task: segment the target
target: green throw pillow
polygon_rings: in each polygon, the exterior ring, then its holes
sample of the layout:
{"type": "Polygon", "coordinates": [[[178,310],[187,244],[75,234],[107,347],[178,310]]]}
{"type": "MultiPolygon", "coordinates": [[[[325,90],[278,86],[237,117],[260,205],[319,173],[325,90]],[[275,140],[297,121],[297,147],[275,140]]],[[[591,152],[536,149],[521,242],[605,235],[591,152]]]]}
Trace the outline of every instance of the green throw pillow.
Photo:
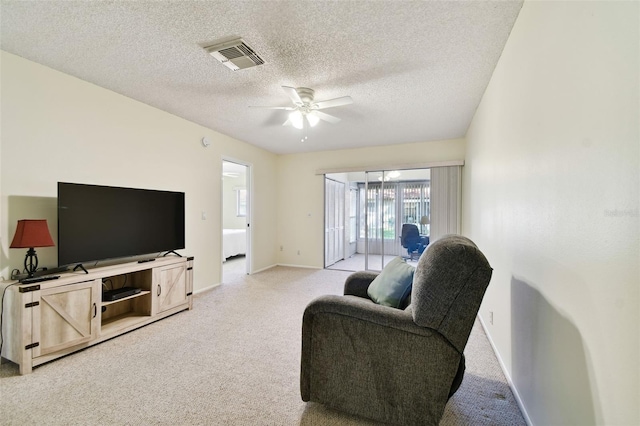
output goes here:
{"type": "Polygon", "coordinates": [[[368,288],[367,292],[370,298],[378,304],[395,308],[399,308],[402,302],[411,290],[415,268],[407,263],[400,257],[396,257],[384,267],[382,271],[372,282],[368,288]]]}

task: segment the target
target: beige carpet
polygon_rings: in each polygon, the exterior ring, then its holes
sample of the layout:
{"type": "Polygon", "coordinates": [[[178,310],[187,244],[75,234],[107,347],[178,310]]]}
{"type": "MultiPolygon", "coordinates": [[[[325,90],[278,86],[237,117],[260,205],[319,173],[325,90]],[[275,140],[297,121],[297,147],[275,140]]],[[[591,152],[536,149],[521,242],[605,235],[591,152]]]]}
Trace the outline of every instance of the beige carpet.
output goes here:
{"type": "MultiPolygon", "coordinates": [[[[53,425],[190,425],[369,425],[374,423],[327,409],[320,405],[302,403],[299,394],[300,338],[302,313],[307,303],[317,296],[330,293],[339,294],[348,272],[277,267],[251,276],[229,274],[224,285],[195,296],[194,308],[114,339],[39,367],[31,375],[19,376],[17,366],[4,360],[0,368],[0,425],[42,424],[53,425]]],[[[481,327],[476,325],[467,348],[467,373],[460,389],[449,402],[441,425],[521,425],[525,424],[481,327]]]]}

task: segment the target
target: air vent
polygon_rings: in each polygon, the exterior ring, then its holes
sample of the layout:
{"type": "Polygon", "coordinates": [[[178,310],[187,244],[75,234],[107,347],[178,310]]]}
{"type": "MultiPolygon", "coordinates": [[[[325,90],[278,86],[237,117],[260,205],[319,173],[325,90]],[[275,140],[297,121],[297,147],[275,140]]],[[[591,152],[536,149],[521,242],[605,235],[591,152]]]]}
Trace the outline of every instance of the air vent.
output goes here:
{"type": "Polygon", "coordinates": [[[235,71],[252,67],[264,64],[264,60],[257,55],[241,38],[226,42],[206,47],[204,48],[208,53],[229,68],[235,71]]]}

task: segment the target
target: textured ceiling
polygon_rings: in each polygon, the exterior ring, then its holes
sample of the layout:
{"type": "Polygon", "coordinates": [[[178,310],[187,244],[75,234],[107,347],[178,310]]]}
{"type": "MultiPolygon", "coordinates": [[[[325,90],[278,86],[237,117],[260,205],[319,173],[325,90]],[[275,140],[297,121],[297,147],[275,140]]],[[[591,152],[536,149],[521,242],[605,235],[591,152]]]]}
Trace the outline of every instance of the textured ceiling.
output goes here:
{"type": "Polygon", "coordinates": [[[124,95],[222,133],[276,153],[293,153],[460,138],[464,136],[522,5],[522,1],[295,1],[146,1],[124,2],[84,1],[4,1],[0,3],[2,49],[124,95]],[[308,141],[300,143],[301,131],[281,124],[287,119],[287,111],[248,108],[252,105],[290,106],[290,101],[280,86],[313,87],[317,101],[350,95],[354,104],[323,110],[343,120],[336,124],[321,122],[310,131],[308,141]],[[199,45],[238,35],[266,61],[265,65],[233,72],[206,53],[199,45]]]}

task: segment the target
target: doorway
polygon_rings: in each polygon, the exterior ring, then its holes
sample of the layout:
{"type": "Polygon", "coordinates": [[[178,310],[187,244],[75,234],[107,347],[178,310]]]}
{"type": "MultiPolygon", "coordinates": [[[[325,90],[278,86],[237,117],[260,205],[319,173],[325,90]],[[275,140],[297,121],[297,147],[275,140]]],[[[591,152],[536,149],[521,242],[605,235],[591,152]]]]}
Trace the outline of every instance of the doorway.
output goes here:
{"type": "Polygon", "coordinates": [[[222,228],[221,242],[222,262],[222,283],[231,283],[250,273],[251,261],[251,231],[250,223],[251,213],[251,166],[235,160],[223,159],[222,164],[222,228]]]}

